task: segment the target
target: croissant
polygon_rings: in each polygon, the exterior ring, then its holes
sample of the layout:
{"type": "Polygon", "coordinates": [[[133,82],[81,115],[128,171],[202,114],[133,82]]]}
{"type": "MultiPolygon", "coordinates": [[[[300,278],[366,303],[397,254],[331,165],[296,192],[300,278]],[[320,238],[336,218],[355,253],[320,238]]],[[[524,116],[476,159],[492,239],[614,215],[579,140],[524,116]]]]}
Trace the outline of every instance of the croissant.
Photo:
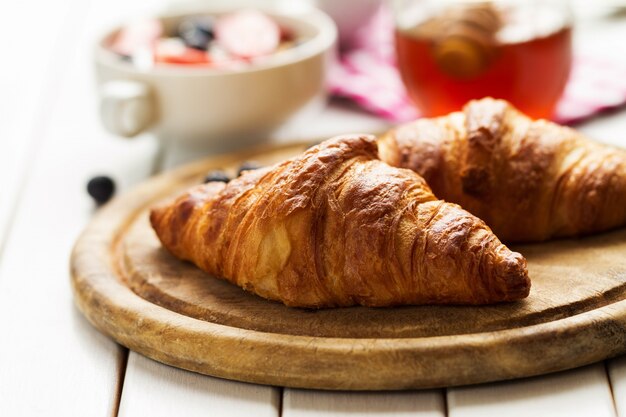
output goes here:
{"type": "Polygon", "coordinates": [[[190,261],[206,272],[225,279],[255,294],[293,306],[314,308],[357,305],[386,306],[409,304],[477,304],[516,300],[527,296],[530,288],[525,258],[505,247],[483,222],[458,206],[436,199],[422,177],[409,170],[394,168],[378,159],[376,142],[373,137],[353,135],[331,139],[291,159],[268,168],[247,172],[227,184],[214,182],[192,188],[173,202],[152,210],[150,220],[162,244],[178,258],[190,261]]]}
{"type": "Polygon", "coordinates": [[[462,112],[456,112],[443,117],[419,120],[399,127],[382,136],[378,144],[381,159],[394,166],[412,169],[424,177],[437,197],[458,204],[487,223],[499,238],[507,242],[543,241],[552,238],[582,235],[606,230],[626,224],[626,151],[594,142],[573,130],[544,120],[531,120],[505,101],[488,98],[467,103],[462,112]]]}

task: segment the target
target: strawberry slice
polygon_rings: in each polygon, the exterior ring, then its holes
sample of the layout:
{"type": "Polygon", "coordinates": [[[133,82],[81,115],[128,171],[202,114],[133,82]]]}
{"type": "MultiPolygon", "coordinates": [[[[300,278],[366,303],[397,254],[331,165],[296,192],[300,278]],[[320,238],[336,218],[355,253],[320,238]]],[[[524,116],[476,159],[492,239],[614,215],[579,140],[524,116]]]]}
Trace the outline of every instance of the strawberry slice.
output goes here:
{"type": "Polygon", "coordinates": [[[216,38],[225,50],[234,55],[243,58],[250,58],[270,54],[276,50],[280,42],[281,32],[280,27],[271,19],[266,15],[258,11],[250,10],[245,10],[221,17],[217,22],[215,28],[215,32],[216,38]]]}
{"type": "Polygon", "coordinates": [[[113,41],[110,49],[119,54],[125,56],[131,56],[139,49],[152,46],[162,34],[163,30],[162,24],[159,20],[151,19],[147,19],[134,22],[120,30],[113,41]]]}
{"type": "Polygon", "coordinates": [[[194,65],[207,65],[211,63],[209,55],[204,51],[188,47],[184,43],[180,38],[166,38],[158,41],[154,51],[154,61],[158,63],[194,65]]]}

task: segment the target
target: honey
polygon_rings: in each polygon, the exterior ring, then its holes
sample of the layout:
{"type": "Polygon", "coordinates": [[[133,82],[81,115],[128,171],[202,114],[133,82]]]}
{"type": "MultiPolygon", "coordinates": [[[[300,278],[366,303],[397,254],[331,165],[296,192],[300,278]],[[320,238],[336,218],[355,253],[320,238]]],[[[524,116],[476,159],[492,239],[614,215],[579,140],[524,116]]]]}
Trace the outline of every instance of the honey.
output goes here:
{"type": "Polygon", "coordinates": [[[566,25],[532,33],[517,39],[511,33],[506,17],[483,6],[479,9],[455,10],[411,28],[396,29],[395,39],[399,69],[410,96],[424,116],[437,116],[461,109],[467,101],[488,96],[505,99],[530,116],[536,118],[549,118],[553,113],[555,106],[563,91],[570,72],[571,62],[571,28],[566,25]]]}

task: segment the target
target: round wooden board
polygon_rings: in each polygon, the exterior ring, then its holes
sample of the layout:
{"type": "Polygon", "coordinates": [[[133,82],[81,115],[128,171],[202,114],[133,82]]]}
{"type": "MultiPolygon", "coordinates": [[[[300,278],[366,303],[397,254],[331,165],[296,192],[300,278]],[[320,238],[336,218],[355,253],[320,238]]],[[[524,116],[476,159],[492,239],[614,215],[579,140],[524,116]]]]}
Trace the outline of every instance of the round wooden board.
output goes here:
{"type": "Polygon", "coordinates": [[[252,159],[268,165],[304,150],[304,143],[206,160],[169,172],[148,181],[103,208],[79,238],[71,257],[72,282],[78,307],[96,327],[130,349],[167,364],[210,375],[250,382],[295,387],[352,390],[376,390],[439,387],[485,382],[535,375],[576,367],[626,352],[626,229],[584,238],[513,247],[527,257],[533,286],[529,297],[521,302],[478,307],[456,306],[423,306],[392,308],[350,308],[315,310],[295,309],[264,300],[224,281],[210,277],[186,262],[181,262],[162,249],[146,218],[151,205],[200,181],[208,170],[222,168],[234,172],[242,161],[252,159]]]}

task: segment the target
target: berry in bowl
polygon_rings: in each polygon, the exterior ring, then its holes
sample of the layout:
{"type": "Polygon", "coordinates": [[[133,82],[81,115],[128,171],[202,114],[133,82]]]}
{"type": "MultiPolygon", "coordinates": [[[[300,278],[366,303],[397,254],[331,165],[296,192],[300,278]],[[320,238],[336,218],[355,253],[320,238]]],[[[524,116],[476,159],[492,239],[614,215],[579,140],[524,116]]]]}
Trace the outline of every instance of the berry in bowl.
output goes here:
{"type": "Polygon", "coordinates": [[[305,35],[296,33],[290,27],[282,26],[268,15],[258,10],[241,10],[219,16],[205,15],[197,15],[183,18],[173,27],[169,27],[167,31],[163,22],[158,19],[149,19],[132,23],[122,28],[111,41],[109,48],[121,58],[143,68],[147,68],[158,65],[187,65],[231,69],[244,68],[273,58],[273,54],[279,53],[302,44],[309,38],[305,35]]]}
{"type": "Polygon", "coordinates": [[[101,117],[106,128],[120,136],[131,137],[145,131],[151,131],[161,138],[219,147],[237,147],[238,141],[232,139],[260,138],[276,127],[312,99],[324,94],[324,82],[327,57],[336,41],[336,29],[331,19],[321,12],[312,10],[303,15],[284,15],[256,10],[233,10],[166,16],[144,20],[123,26],[105,36],[96,46],[96,65],[101,94],[101,117]]]}

